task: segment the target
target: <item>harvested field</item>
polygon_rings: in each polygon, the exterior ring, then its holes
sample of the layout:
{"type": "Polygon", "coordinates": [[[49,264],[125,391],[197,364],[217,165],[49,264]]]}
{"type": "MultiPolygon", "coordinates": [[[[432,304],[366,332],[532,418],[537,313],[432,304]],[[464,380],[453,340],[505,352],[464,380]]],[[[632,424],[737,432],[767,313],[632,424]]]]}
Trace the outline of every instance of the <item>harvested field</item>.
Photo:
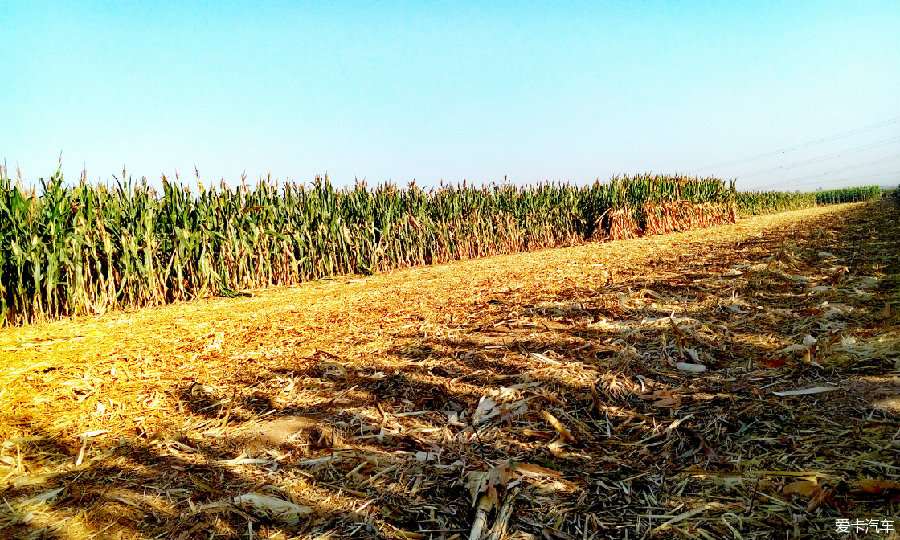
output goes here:
{"type": "Polygon", "coordinates": [[[446,264],[254,292],[250,298],[218,298],[0,331],[0,538],[549,538],[848,538],[836,526],[838,518],[890,520],[900,530],[900,211],[888,200],[816,208],[753,218],[710,229],[446,264]]]}

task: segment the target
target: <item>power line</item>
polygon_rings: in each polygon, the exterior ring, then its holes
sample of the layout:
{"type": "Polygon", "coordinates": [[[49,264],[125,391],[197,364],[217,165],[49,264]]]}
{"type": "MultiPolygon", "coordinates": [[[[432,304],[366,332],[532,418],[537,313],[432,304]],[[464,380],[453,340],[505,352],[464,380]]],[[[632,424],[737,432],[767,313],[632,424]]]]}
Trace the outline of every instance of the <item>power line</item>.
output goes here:
{"type": "Polygon", "coordinates": [[[809,179],[817,179],[841,172],[858,169],[891,161],[900,157],[900,153],[861,163],[856,164],[833,170],[801,177],[793,179],[789,181],[781,182],[766,185],[762,187],[769,187],[789,185],[793,185],[809,179]]]}
{"type": "MultiPolygon", "coordinates": [[[[821,180],[809,180],[801,182],[796,182],[789,184],[794,187],[813,184],[828,185],[832,185],[847,182],[857,182],[865,180],[870,180],[875,178],[888,177],[896,177],[900,182],[900,170],[895,171],[859,176],[847,176],[840,178],[821,180]]],[[[774,187],[778,184],[770,184],[753,189],[764,189],[774,187]]]]}
{"type": "Polygon", "coordinates": [[[858,153],[892,143],[896,142],[900,142],[900,136],[894,136],[867,144],[805,160],[786,165],[773,167],[747,174],[738,175],[739,178],[744,178],[764,175],[791,169],[806,165],[818,163],[837,158],[858,153]]]}
{"type": "Polygon", "coordinates": [[[894,124],[900,121],[900,117],[894,117],[865,126],[818,139],[797,145],[739,159],[702,167],[687,171],[686,174],[694,174],[700,171],[721,167],[726,167],[749,162],[810,147],[881,128],[894,124]]]}
{"type": "Polygon", "coordinates": [[[891,161],[900,157],[900,153],[895,154],[867,162],[857,164],[848,166],[838,169],[832,171],[828,171],[824,173],[810,175],[794,179],[794,181],[798,181],[810,178],[816,178],[840,172],[862,168],[891,161]]]}

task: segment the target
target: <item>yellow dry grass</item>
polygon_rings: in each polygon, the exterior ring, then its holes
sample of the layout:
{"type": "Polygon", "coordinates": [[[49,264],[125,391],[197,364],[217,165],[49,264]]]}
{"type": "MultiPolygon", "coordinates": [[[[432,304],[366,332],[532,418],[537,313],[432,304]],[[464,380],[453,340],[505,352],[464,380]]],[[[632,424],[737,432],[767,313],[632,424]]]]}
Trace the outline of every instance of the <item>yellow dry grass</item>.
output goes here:
{"type": "MultiPolygon", "coordinates": [[[[823,207],[741,220],[736,224],[695,231],[482,259],[254,292],[252,298],[214,298],[151,309],[0,330],[0,498],[0,525],[14,537],[316,537],[321,535],[411,538],[468,537],[475,526],[484,538],[599,538],[681,533],[719,536],[739,529],[746,539],[788,529],[827,533],[843,510],[887,511],[888,506],[854,506],[847,487],[867,476],[897,482],[897,467],[876,465],[896,454],[889,431],[898,427],[897,416],[848,395],[773,399],[771,390],[815,385],[847,388],[862,357],[882,361],[861,376],[885,375],[896,352],[896,316],[870,313],[884,293],[854,286],[889,277],[885,264],[845,252],[819,257],[854,224],[883,224],[898,216],[894,206],[878,203],[823,207]],[[825,433],[808,440],[795,433],[785,440],[774,429],[789,417],[807,429],[831,430],[868,450],[850,458],[851,478],[825,433]],[[783,474],[830,479],[804,501],[782,493],[783,474]],[[775,406],[780,419],[760,416],[757,427],[741,411],[761,411],[775,406]],[[783,351],[802,341],[804,333],[817,334],[818,346],[783,351]],[[709,371],[695,374],[676,367],[676,363],[705,364],[709,371]],[[848,306],[855,314],[827,312],[827,305],[848,306]],[[815,326],[840,319],[844,326],[815,326]],[[802,523],[791,517],[806,508],[802,523]]],[[[890,378],[878,388],[878,399],[891,399],[890,378]]],[[[896,226],[876,240],[891,246],[896,226]]],[[[868,243],[861,233],[845,237],[868,243]]]]}

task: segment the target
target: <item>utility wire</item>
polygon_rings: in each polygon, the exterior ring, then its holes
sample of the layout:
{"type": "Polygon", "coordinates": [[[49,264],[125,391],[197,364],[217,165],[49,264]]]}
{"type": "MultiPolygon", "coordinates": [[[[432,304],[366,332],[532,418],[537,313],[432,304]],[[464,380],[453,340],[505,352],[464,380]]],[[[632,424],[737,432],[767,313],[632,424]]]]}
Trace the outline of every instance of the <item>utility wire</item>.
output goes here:
{"type": "MultiPolygon", "coordinates": [[[[809,180],[801,182],[794,182],[790,184],[794,187],[812,184],[818,184],[829,185],[846,182],[855,182],[877,178],[886,177],[895,177],[900,184],[900,169],[894,171],[872,174],[861,176],[845,176],[841,178],[828,179],[824,180],[809,180]]],[[[754,187],[749,189],[758,190],[762,190],[784,185],[783,182],[754,187]]]]}
{"type": "Polygon", "coordinates": [[[852,165],[822,173],[809,175],[793,179],[789,181],[774,183],[763,187],[793,185],[809,179],[817,179],[841,172],[858,169],[891,161],[900,157],[900,153],[899,153],[865,162],[852,165]]]}
{"type": "Polygon", "coordinates": [[[900,121],[900,117],[894,117],[865,126],[848,131],[825,137],[794,146],[763,153],[753,156],[702,167],[687,171],[685,174],[694,174],[700,171],[722,167],[726,167],[745,163],[814,146],[836,140],[878,129],[894,124],[900,121]]]}
{"type": "Polygon", "coordinates": [[[846,176],[842,178],[828,180],[824,182],[806,181],[798,185],[809,185],[815,183],[830,185],[839,183],[854,182],[865,180],[871,180],[876,178],[893,177],[900,180],[900,170],[896,171],[862,176],[846,176]]]}
{"type": "Polygon", "coordinates": [[[862,152],[874,148],[887,145],[896,142],[900,142],[900,135],[888,138],[856,147],[797,162],[791,164],[773,167],[757,171],[748,174],[736,175],[740,178],[759,176],[812,164],[862,152]]]}

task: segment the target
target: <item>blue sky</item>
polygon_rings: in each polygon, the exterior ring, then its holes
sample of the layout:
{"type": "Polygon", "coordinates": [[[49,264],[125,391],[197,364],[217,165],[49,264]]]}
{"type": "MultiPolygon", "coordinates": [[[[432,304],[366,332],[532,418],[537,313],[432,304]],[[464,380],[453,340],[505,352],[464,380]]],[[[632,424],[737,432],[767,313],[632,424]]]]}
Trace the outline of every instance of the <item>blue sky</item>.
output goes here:
{"type": "Polygon", "coordinates": [[[429,186],[445,181],[533,183],[546,180],[586,183],[616,174],[694,172],[738,179],[741,188],[811,189],[858,183],[897,184],[900,177],[900,2],[871,0],[851,2],[339,2],[112,2],[62,3],[0,0],[0,68],[5,76],[0,91],[0,158],[32,180],[54,171],[61,151],[65,176],[74,181],[84,166],[91,181],[106,181],[126,167],[129,174],[156,182],[163,173],[193,180],[195,165],[205,181],[239,182],[241,173],[305,182],[326,171],[336,184],[351,184],[354,178],[429,186]]]}

